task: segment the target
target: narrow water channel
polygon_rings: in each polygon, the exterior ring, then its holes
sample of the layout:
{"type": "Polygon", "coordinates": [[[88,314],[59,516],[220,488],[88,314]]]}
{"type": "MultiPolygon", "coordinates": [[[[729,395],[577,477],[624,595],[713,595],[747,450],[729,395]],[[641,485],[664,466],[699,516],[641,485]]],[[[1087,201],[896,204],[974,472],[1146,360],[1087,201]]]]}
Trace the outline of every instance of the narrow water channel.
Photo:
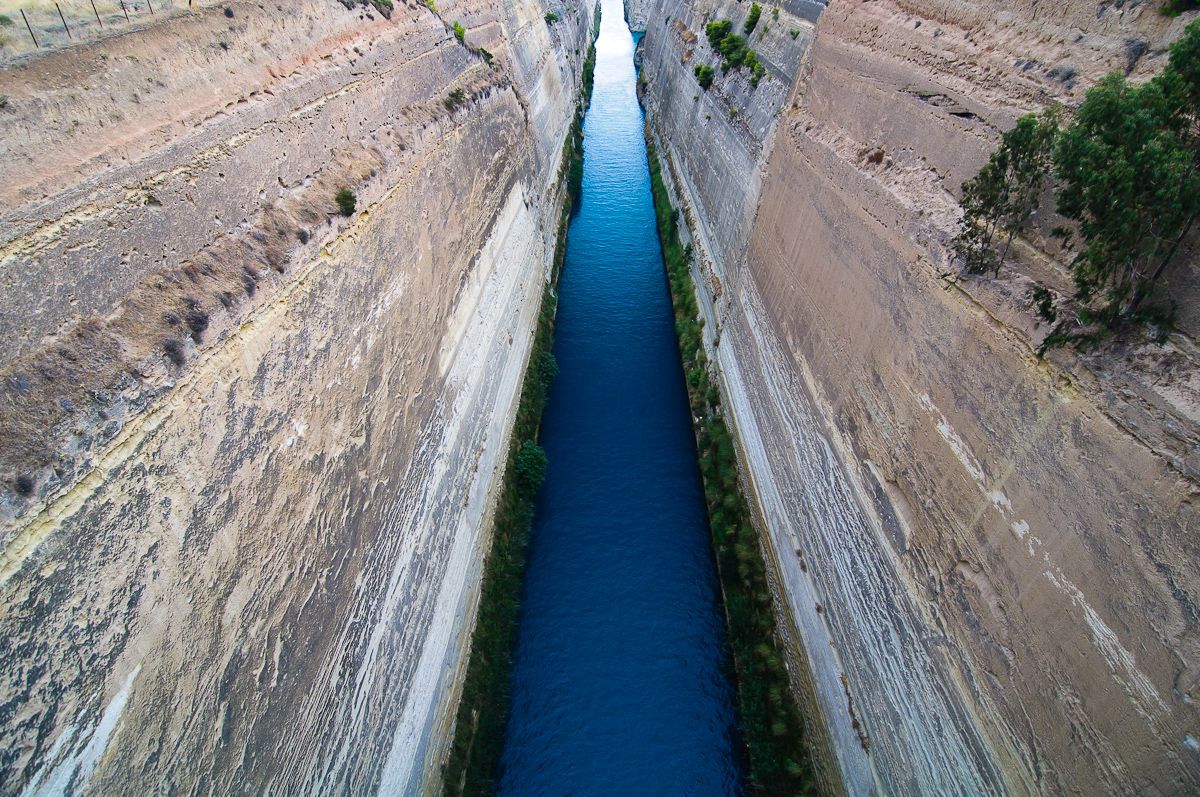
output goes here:
{"type": "Polygon", "coordinates": [[[655,222],[642,129],[643,115],[636,99],[632,36],[625,22],[621,0],[604,0],[592,102],[585,121],[583,198],[580,211],[571,223],[560,292],[554,351],[561,369],[552,387],[540,437],[551,464],[537,504],[515,655],[512,710],[501,765],[500,792],[510,795],[725,795],[739,792],[741,773],[721,608],[691,430],[691,421],[655,222]]]}

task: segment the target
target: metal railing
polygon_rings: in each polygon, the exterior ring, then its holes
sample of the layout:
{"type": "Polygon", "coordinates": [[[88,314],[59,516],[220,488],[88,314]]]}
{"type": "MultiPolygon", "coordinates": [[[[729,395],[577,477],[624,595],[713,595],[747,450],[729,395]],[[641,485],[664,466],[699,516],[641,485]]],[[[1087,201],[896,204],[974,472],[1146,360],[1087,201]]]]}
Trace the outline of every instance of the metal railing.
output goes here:
{"type": "Polygon", "coordinates": [[[161,17],[219,4],[221,0],[17,0],[0,0],[0,65],[34,52],[61,48],[149,23],[161,17]]]}

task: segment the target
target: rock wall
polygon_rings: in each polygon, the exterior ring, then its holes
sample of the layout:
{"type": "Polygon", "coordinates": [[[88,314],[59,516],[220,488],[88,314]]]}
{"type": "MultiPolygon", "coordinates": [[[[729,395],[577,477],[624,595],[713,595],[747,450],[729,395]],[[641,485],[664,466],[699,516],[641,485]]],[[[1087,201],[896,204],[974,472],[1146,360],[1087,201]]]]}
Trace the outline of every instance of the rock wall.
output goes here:
{"type": "Polygon", "coordinates": [[[1031,277],[1062,287],[1070,282],[1040,222],[1021,244],[1021,262],[998,280],[955,280],[947,244],[960,213],[955,197],[1017,115],[1055,101],[1070,106],[1105,72],[1115,69],[1144,80],[1165,63],[1165,47],[1196,14],[1170,20],[1156,13],[1157,4],[835,0],[816,17],[810,4],[768,5],[750,44],[767,57],[768,74],[753,92],[744,71],[720,76],[707,93],[692,78],[694,63],[717,64],[702,32],[707,18],[730,18],[740,28],[748,3],[661,0],[650,5],[643,55],[649,117],[689,222],[710,342],[770,540],[782,605],[804,653],[796,668],[814,719],[813,746],[828,786],[851,793],[1187,793],[1200,787],[1200,712],[1195,708],[1198,646],[1197,418],[1194,317],[1195,254],[1170,277],[1186,308],[1164,348],[1134,338],[1083,357],[1060,349],[1041,361],[1033,354],[1043,335],[1026,298],[1031,277]]]}
{"type": "Polygon", "coordinates": [[[0,522],[0,790],[6,793],[411,792],[434,787],[476,598],[490,510],[556,234],[559,156],[575,105],[592,4],[443,0],[437,13],[418,3],[376,7],[303,0],[288,5],[236,2],[21,62],[0,71],[0,231],[0,393],[0,522]],[[356,193],[357,212],[339,216],[333,195],[343,187],[356,193]],[[449,28],[461,19],[465,45],[449,28]]]}

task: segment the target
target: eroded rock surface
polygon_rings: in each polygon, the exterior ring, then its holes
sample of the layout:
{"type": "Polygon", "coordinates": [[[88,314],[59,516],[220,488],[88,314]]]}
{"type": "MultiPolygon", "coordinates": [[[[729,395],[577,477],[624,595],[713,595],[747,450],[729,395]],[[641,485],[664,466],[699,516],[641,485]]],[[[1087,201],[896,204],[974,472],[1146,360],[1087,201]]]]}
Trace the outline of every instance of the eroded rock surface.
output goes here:
{"type": "MultiPolygon", "coordinates": [[[[1196,14],[1167,20],[1154,3],[845,1],[767,5],[750,43],[768,68],[756,90],[744,70],[719,76],[707,93],[692,77],[695,63],[718,64],[702,33],[706,19],[730,18],[739,31],[749,4],[663,0],[641,4],[649,28],[642,46],[650,123],[689,221],[709,339],[771,541],[782,602],[799,641],[796,674],[822,727],[812,737],[826,782],[850,792],[1179,794],[1200,789],[1200,714],[1195,707],[1200,639],[1196,523],[1198,414],[1194,309],[1185,309],[1165,348],[1134,339],[1083,357],[1059,350],[1043,362],[1033,354],[1043,335],[1026,298],[1031,279],[1070,285],[1041,222],[1022,244],[1021,262],[1000,280],[954,279],[948,244],[960,212],[955,197],[1017,115],[1057,101],[1070,106],[1102,75],[1114,69],[1145,80],[1165,63],[1165,47],[1196,14]]],[[[1194,306],[1195,253],[1170,277],[1183,304],[1194,306]]]]}
{"type": "Polygon", "coordinates": [[[376,6],[304,0],[286,5],[241,2],[172,18],[153,26],[20,62],[0,72],[0,123],[1,393],[0,498],[0,791],[39,793],[407,792],[435,782],[487,540],[487,521],[558,226],[560,152],[574,110],[592,19],[591,3],[553,5],[561,20],[549,27],[542,0],[395,4],[386,17],[376,6]],[[343,187],[356,193],[356,213],[339,216],[333,195],[343,187]],[[466,28],[465,46],[449,28],[456,20],[466,28]]]}

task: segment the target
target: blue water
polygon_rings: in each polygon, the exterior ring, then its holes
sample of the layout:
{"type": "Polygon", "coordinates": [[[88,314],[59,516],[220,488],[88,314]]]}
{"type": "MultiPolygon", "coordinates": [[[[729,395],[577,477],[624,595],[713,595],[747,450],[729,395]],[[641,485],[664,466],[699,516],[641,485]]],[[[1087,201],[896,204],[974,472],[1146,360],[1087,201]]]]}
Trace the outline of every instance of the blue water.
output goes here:
{"type": "Polygon", "coordinates": [[[621,0],[604,0],[592,103],[586,117],[583,195],[580,212],[571,222],[560,292],[554,351],[561,369],[552,387],[540,438],[551,464],[537,506],[515,655],[512,710],[501,765],[500,792],[512,795],[725,795],[739,792],[741,776],[723,622],[691,430],[691,422],[656,228],[632,59],[633,40],[624,20],[621,0]]]}

